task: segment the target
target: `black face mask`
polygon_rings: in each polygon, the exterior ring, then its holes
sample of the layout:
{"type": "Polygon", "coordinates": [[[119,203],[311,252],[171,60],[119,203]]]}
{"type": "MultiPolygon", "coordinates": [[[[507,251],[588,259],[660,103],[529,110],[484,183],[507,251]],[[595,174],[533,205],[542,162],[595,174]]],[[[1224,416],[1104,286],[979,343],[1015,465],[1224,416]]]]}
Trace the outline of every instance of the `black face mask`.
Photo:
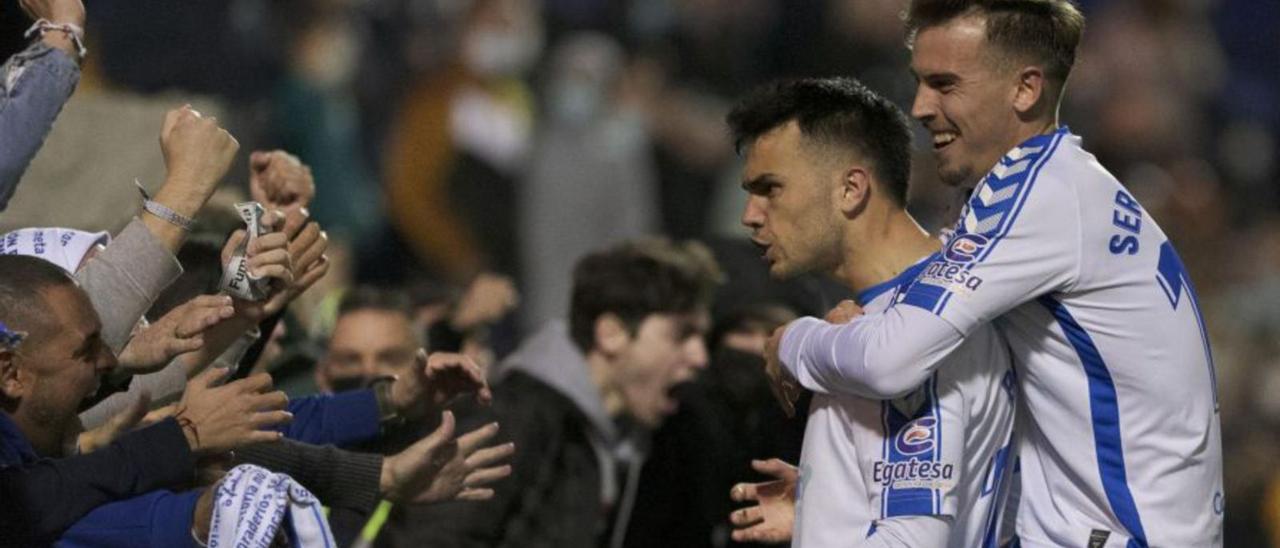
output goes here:
{"type": "Polygon", "coordinates": [[[765,360],[759,355],[722,346],[714,352],[707,373],[708,382],[725,393],[735,405],[750,405],[762,402],[772,402],[768,379],[764,372],[765,360]]]}
{"type": "Polygon", "coordinates": [[[366,378],[361,376],[353,377],[342,377],[331,379],[330,383],[332,388],[333,392],[338,393],[353,390],[367,388],[371,383],[373,379],[366,378]]]}

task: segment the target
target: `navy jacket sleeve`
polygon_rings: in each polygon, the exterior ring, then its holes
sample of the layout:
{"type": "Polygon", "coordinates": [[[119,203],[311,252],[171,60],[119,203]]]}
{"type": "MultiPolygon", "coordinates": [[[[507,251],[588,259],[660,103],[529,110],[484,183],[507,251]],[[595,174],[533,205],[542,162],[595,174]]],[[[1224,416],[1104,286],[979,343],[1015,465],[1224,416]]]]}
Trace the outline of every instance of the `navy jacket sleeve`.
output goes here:
{"type": "Polygon", "coordinates": [[[379,433],[380,426],[378,406],[373,390],[363,389],[328,395],[317,395],[291,400],[287,408],[294,416],[293,421],[279,430],[289,439],[319,445],[349,446],[374,439],[379,433]]]}
{"type": "Polygon", "coordinates": [[[59,548],[200,548],[191,533],[195,507],[201,492],[195,490],[177,494],[166,490],[160,490],[141,496],[104,505],[94,510],[69,529],[54,545],[59,548]]]}
{"type": "Polygon", "coordinates": [[[176,487],[190,482],[194,476],[195,460],[180,427],[172,418],[125,435],[109,446],[89,454],[60,459],[46,459],[25,463],[0,463],[0,539],[17,540],[19,545],[47,544],[92,510],[108,502],[138,495],[166,487],[176,487]]]}

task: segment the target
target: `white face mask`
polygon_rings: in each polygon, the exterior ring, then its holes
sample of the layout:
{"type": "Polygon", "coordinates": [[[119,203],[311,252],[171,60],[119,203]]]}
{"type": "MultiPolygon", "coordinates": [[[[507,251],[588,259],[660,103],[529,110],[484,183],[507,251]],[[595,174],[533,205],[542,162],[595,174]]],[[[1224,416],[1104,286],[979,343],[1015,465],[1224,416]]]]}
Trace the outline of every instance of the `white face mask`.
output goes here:
{"type": "Polygon", "coordinates": [[[484,29],[478,29],[468,34],[463,45],[463,59],[467,67],[478,75],[491,77],[502,76],[517,76],[531,68],[538,58],[542,49],[542,34],[535,30],[522,30],[504,31],[484,29]]]}
{"type": "Polygon", "coordinates": [[[342,25],[332,32],[326,32],[324,37],[306,52],[301,64],[301,74],[305,79],[323,89],[337,89],[349,85],[355,74],[362,51],[362,47],[353,30],[346,25],[342,25]]]}
{"type": "Polygon", "coordinates": [[[553,86],[550,101],[550,112],[554,119],[576,126],[584,125],[596,117],[602,105],[603,95],[599,87],[591,83],[578,80],[567,79],[553,86]]]}

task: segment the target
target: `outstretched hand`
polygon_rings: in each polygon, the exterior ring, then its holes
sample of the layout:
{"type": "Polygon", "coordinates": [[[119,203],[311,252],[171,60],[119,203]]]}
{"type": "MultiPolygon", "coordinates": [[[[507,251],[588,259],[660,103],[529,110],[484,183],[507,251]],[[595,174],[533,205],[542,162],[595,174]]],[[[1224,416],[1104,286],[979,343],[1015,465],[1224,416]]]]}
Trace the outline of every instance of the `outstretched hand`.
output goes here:
{"type": "Polygon", "coordinates": [[[274,391],[271,376],[262,372],[221,386],[215,384],[229,374],[229,369],[214,367],[206,370],[189,381],[174,415],[182,426],[192,451],[199,455],[213,455],[255,443],[277,441],[282,438],[282,433],[269,429],[292,421],[292,414],[285,410],[289,399],[282,391],[274,391]]]}
{"type": "Polygon", "coordinates": [[[439,427],[429,435],[398,454],[384,459],[381,482],[382,495],[393,502],[431,503],[459,500],[477,501],[492,498],[495,492],[486,486],[511,474],[511,465],[502,463],[509,460],[515,449],[513,442],[490,447],[485,445],[498,431],[498,423],[492,423],[454,439],[455,420],[451,412],[445,411],[439,427]]]}
{"type": "Polygon", "coordinates": [[[457,398],[466,394],[475,393],[478,402],[487,405],[492,401],[492,394],[483,372],[473,359],[462,354],[439,352],[428,355],[425,350],[419,348],[412,371],[396,377],[390,388],[390,402],[399,415],[409,418],[416,418],[425,414],[431,409],[441,409],[457,398]]]}
{"type": "Polygon", "coordinates": [[[224,296],[207,295],[197,297],[173,309],[154,323],[142,328],[130,339],[119,356],[120,368],[136,374],[148,373],[162,369],[176,356],[202,349],[205,341],[204,334],[219,323],[232,317],[235,312],[231,298],[224,296]]]}
{"type": "Polygon", "coordinates": [[[730,498],[736,502],[754,502],[755,504],[730,513],[730,520],[735,529],[732,533],[733,541],[741,542],[783,543],[791,539],[795,517],[796,491],[799,479],[798,468],[778,459],[752,460],[752,467],[758,472],[771,476],[774,480],[757,483],[739,483],[731,489],[730,498]]]}

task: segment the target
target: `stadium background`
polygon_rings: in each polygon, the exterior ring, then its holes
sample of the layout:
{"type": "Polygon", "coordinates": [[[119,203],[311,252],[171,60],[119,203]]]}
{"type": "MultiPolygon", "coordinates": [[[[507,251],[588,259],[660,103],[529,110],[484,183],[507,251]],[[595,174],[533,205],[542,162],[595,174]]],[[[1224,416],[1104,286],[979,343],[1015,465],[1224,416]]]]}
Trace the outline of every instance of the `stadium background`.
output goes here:
{"type": "MultiPolygon", "coordinates": [[[[89,49],[83,80],[10,208],[0,219],[1,230],[37,223],[118,230],[135,208],[134,177],[154,188],[163,173],[155,138],[163,110],[186,100],[220,117],[240,140],[243,150],[283,147],[313,166],[320,194],[312,212],[335,235],[337,266],[327,288],[360,282],[460,281],[482,268],[514,275],[525,298],[520,318],[494,335],[499,352],[528,324],[563,311],[561,277],[529,258],[572,257],[572,250],[646,232],[713,241],[737,289],[790,294],[765,284],[736,221],[744,197],[736,184],[737,161],[721,121],[735,97],[756,84],[781,76],[854,75],[908,109],[913,90],[899,17],[900,0],[87,0],[89,49]]],[[[1226,465],[1228,546],[1280,546],[1280,257],[1280,186],[1276,182],[1280,140],[1280,3],[1270,0],[1089,0],[1080,2],[1090,21],[1062,113],[1065,121],[1146,206],[1176,244],[1198,286],[1217,361],[1226,465]]],[[[939,187],[925,153],[915,163],[911,208],[931,230],[950,223],[956,195],[939,187]]],[[[4,1],[0,21],[6,55],[20,49],[26,23],[13,0],[4,1]]],[[[230,185],[243,187],[247,170],[241,160],[230,185]]]]}

